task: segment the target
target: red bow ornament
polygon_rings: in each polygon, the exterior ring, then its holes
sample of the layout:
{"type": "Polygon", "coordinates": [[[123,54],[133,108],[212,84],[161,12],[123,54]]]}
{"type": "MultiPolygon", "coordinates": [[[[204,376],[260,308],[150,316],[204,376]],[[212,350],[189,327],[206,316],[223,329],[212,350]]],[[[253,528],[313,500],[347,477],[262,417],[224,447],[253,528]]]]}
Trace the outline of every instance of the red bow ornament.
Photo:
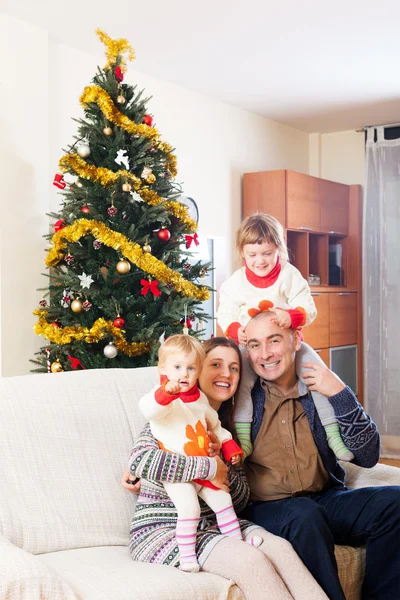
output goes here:
{"type": "Polygon", "coordinates": [[[124,75],[120,66],[117,66],[115,69],[115,76],[118,82],[122,82],[124,79],[124,75]]]}
{"type": "Polygon", "coordinates": [[[63,175],[60,173],[56,173],[55,177],[54,175],[53,185],[59,188],[59,189],[63,189],[66,187],[66,183],[63,178],[63,175]]]}
{"type": "Polygon", "coordinates": [[[140,283],[143,287],[140,293],[144,296],[147,296],[148,292],[152,292],[155,297],[156,297],[160,296],[162,292],[158,289],[158,280],[154,280],[150,281],[142,279],[141,278],[140,283]]]}
{"type": "Polygon", "coordinates": [[[76,370],[79,365],[82,369],[86,369],[80,360],[72,356],[68,355],[68,360],[70,361],[72,369],[76,370]]]}
{"type": "Polygon", "coordinates": [[[190,248],[193,241],[197,247],[199,244],[197,232],[196,234],[195,232],[193,236],[189,235],[185,235],[186,247],[186,248],[190,248]]]}

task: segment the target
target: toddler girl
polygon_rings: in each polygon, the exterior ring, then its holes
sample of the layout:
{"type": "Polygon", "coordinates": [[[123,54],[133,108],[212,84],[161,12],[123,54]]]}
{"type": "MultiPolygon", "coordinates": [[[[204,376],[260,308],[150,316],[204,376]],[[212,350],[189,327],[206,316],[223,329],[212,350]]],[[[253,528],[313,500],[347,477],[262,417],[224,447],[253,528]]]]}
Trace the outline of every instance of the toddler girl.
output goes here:
{"type": "MultiPolygon", "coordinates": [[[[222,428],[217,412],[210,406],[207,397],[197,388],[197,381],[205,355],[202,345],[196,338],[186,335],[174,335],[169,338],[159,347],[159,369],[162,385],[141,399],[139,405],[145,417],[149,420],[151,430],[161,449],[173,453],[185,454],[191,456],[207,456],[210,440],[206,430],[211,429],[221,443],[224,459],[234,464],[238,463],[243,452],[226,429],[222,428]]],[[[217,522],[221,533],[231,537],[242,539],[239,523],[234,510],[230,494],[214,486],[209,480],[196,480],[188,483],[163,483],[165,490],[175,505],[178,515],[176,534],[180,555],[180,569],[189,572],[199,572],[199,566],[195,552],[196,535],[200,514],[199,495],[216,514],[217,522]]],[[[215,477],[217,464],[215,460],[215,468],[211,478],[215,477]]]]}
{"type": "MultiPolygon", "coordinates": [[[[219,307],[217,313],[217,321],[227,336],[245,346],[247,340],[244,328],[251,318],[260,311],[270,310],[276,314],[275,321],[280,327],[297,329],[309,324],[315,319],[317,311],[308,284],[297,269],[288,262],[288,256],[283,227],[274,217],[260,213],[248,217],[243,221],[236,235],[236,245],[246,265],[238,270],[221,286],[219,307]]],[[[246,360],[244,360],[244,370],[235,413],[235,424],[239,440],[246,457],[252,452],[251,435],[252,409],[251,390],[257,377],[246,360]]],[[[355,457],[342,441],[333,408],[327,398],[314,391],[312,395],[318,414],[326,432],[328,444],[335,454],[341,460],[350,461],[355,457]]],[[[296,373],[301,380],[302,364],[310,362],[322,362],[317,353],[303,341],[296,357],[296,373]]]]}

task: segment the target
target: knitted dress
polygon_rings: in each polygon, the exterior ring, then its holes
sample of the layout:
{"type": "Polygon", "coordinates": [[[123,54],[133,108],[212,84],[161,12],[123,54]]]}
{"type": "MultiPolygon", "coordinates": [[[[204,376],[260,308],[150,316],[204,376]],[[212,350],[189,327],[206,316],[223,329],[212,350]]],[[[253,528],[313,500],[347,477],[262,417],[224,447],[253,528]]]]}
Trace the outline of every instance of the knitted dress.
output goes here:
{"type": "MultiPolygon", "coordinates": [[[[209,458],[168,453],[159,449],[158,443],[147,424],[138,438],[132,450],[129,462],[130,472],[141,479],[141,489],[131,527],[129,548],[133,561],[148,562],[179,567],[179,551],[176,538],[177,510],[163,487],[162,481],[183,483],[199,479],[207,480],[211,473],[210,466],[211,462],[209,458]]],[[[200,522],[197,534],[196,552],[199,564],[203,564],[214,545],[223,538],[218,529],[214,512],[199,498],[201,509],[200,522]]],[[[234,469],[231,465],[229,469],[230,491],[235,512],[239,513],[246,507],[249,496],[249,487],[243,469],[234,469]]],[[[253,524],[244,520],[238,520],[243,534],[258,528],[253,524]]]]}

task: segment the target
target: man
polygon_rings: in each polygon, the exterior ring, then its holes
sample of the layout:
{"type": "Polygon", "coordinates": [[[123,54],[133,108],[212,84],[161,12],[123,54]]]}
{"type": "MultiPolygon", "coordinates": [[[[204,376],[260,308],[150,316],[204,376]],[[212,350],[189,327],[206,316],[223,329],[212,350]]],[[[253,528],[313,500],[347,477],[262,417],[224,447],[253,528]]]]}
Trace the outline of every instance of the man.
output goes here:
{"type": "MultiPolygon", "coordinates": [[[[333,544],[357,546],[367,544],[366,570],[362,593],[363,600],[398,600],[400,596],[400,487],[394,486],[348,490],[344,484],[345,473],[327,444],[325,432],[316,412],[312,398],[305,385],[297,379],[295,371],[295,355],[301,344],[298,332],[288,329],[282,329],[272,321],[274,315],[265,311],[253,318],[246,327],[248,356],[254,370],[259,377],[252,391],[253,407],[252,441],[255,449],[245,463],[251,491],[250,502],[242,516],[289,541],[331,600],[345,600],[338,576],[333,544]]],[[[354,463],[363,467],[373,467],[379,459],[379,436],[376,426],[360,405],[352,392],[339,378],[323,365],[313,363],[307,365],[303,376],[309,390],[315,390],[328,397],[334,409],[344,442],[354,455],[354,463]]]]}

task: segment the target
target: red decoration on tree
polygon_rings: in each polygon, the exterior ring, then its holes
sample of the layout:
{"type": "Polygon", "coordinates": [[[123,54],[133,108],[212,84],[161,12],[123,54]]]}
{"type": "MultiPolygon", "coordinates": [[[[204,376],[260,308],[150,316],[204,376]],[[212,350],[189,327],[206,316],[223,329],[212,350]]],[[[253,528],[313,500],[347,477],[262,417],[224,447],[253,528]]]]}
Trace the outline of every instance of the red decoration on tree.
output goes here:
{"type": "Polygon", "coordinates": [[[70,355],[68,355],[68,360],[70,361],[72,369],[76,370],[78,366],[85,370],[86,368],[79,359],[76,358],[70,355]]]}
{"type": "Polygon", "coordinates": [[[60,173],[56,173],[55,177],[54,175],[53,185],[59,188],[59,189],[63,189],[66,187],[66,183],[63,179],[63,175],[60,173]]]}
{"type": "Polygon", "coordinates": [[[158,280],[154,280],[150,281],[142,279],[141,278],[140,283],[143,287],[141,291],[141,295],[146,296],[149,291],[151,291],[155,297],[156,297],[160,296],[162,292],[158,289],[158,280]]]}
{"type": "Polygon", "coordinates": [[[90,212],[90,207],[87,205],[83,205],[85,206],[81,207],[81,212],[84,214],[89,214],[90,212]]]}
{"type": "Polygon", "coordinates": [[[92,305],[93,304],[89,301],[87,300],[83,302],[82,305],[83,310],[87,312],[88,311],[91,309],[92,305]]]}
{"type": "Polygon", "coordinates": [[[73,264],[74,260],[74,257],[70,254],[68,254],[64,256],[64,261],[69,265],[73,264]]]}
{"type": "Polygon", "coordinates": [[[120,329],[122,329],[125,324],[125,320],[119,316],[113,321],[114,326],[120,329]]]}
{"type": "Polygon", "coordinates": [[[163,228],[158,231],[157,235],[159,239],[166,242],[170,239],[171,235],[170,231],[168,229],[164,228],[163,228]]]}
{"type": "Polygon", "coordinates": [[[53,327],[56,328],[60,328],[60,324],[58,322],[54,321],[52,324],[53,327]]]}
{"type": "Polygon", "coordinates": [[[118,211],[118,209],[113,206],[111,206],[107,208],[107,213],[108,211],[109,216],[112,216],[111,217],[116,215],[118,211]]]}
{"type": "Polygon", "coordinates": [[[54,230],[57,234],[57,232],[65,227],[65,221],[62,219],[58,220],[54,223],[54,230]]]}
{"type": "Polygon", "coordinates": [[[186,248],[190,248],[193,241],[197,247],[199,244],[197,232],[196,234],[195,232],[193,236],[189,235],[185,235],[186,247],[186,248]]]}
{"type": "Polygon", "coordinates": [[[143,118],[143,123],[151,127],[152,127],[153,123],[153,117],[151,115],[145,114],[143,118]]]}
{"type": "Polygon", "coordinates": [[[47,302],[43,297],[39,302],[39,306],[43,308],[47,307],[47,302]]]}
{"type": "Polygon", "coordinates": [[[115,76],[118,82],[122,82],[124,79],[124,75],[122,71],[120,66],[117,66],[115,69],[115,76]]]}
{"type": "MultiPolygon", "coordinates": [[[[190,329],[192,328],[193,324],[191,319],[187,318],[186,321],[186,326],[190,329]]],[[[185,324],[185,318],[181,319],[180,324],[183,325],[185,324]]]]}

